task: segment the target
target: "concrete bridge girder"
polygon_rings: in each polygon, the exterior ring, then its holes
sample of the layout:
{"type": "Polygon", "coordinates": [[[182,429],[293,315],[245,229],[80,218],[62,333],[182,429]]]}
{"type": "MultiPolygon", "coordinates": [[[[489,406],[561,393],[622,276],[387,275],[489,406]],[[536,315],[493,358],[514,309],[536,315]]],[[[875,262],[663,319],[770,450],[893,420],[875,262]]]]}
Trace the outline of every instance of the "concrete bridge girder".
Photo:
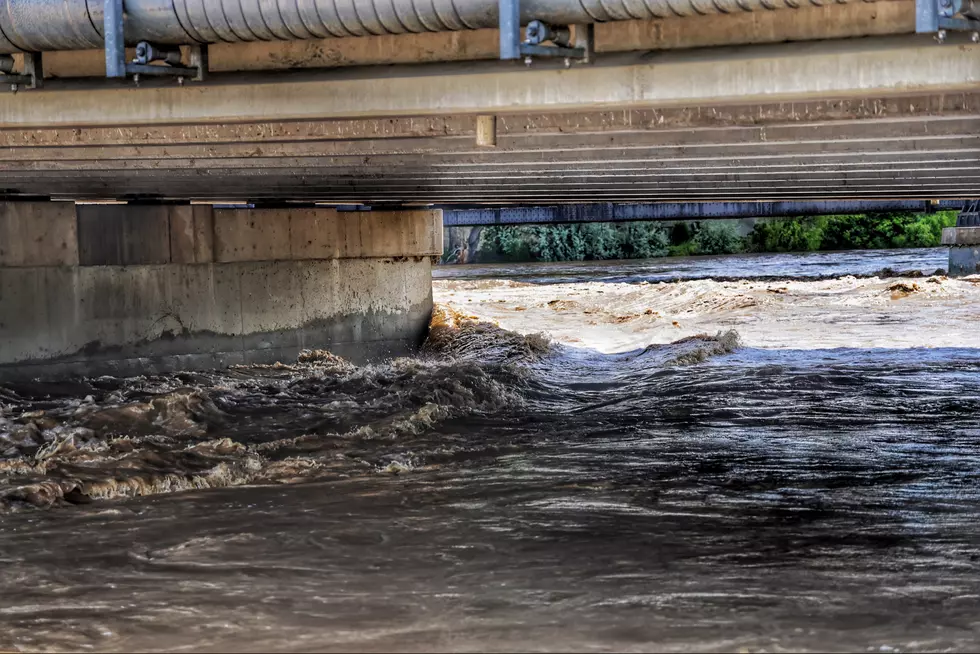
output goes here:
{"type": "MultiPolygon", "coordinates": [[[[171,167],[206,158],[214,165],[264,165],[287,159],[290,167],[303,158],[358,162],[365,157],[390,156],[393,163],[411,163],[421,156],[433,156],[443,167],[455,164],[478,164],[521,157],[533,162],[565,162],[623,156],[661,153],[670,158],[733,154],[740,156],[765,155],[778,152],[828,150],[886,145],[892,149],[926,149],[949,140],[976,138],[976,113],[949,108],[944,115],[902,117],[883,110],[876,116],[858,116],[848,119],[834,116],[799,118],[796,123],[772,121],[763,126],[727,125],[702,126],[641,122],[631,125],[582,124],[555,129],[535,126],[536,116],[508,116],[509,122],[521,125],[516,130],[506,125],[498,129],[496,146],[491,149],[475,146],[473,123],[441,134],[398,135],[306,135],[286,134],[278,136],[208,138],[197,134],[198,129],[177,127],[161,132],[158,142],[151,142],[135,128],[121,130],[116,141],[91,142],[49,141],[43,130],[29,147],[20,141],[26,130],[10,130],[0,138],[0,167],[17,162],[66,161],[65,152],[71,153],[70,163],[117,161],[135,165],[166,159],[171,167]]],[[[77,136],[81,130],[70,130],[77,136]]]]}
{"type": "Polygon", "coordinates": [[[0,134],[0,164],[4,194],[102,198],[143,196],[220,200],[290,198],[350,203],[507,202],[596,199],[767,199],[819,197],[973,197],[980,189],[972,169],[980,155],[980,45],[941,46],[919,39],[889,38],[862,41],[730,49],[690,54],[631,55],[588,68],[528,70],[486,63],[463,71],[453,66],[409,67],[392,71],[343,71],[276,78],[244,77],[188,88],[70,90],[0,97],[0,114],[8,126],[0,134]],[[477,106],[497,116],[496,147],[476,146],[477,106]]]}
{"type": "MultiPolygon", "coordinates": [[[[743,130],[766,130],[767,138],[777,137],[780,130],[867,130],[869,125],[881,130],[898,121],[959,120],[980,114],[980,94],[963,92],[938,94],[864,95],[855,97],[802,101],[608,109],[585,109],[563,112],[528,112],[517,109],[496,116],[496,130],[500,139],[532,135],[582,135],[655,132],[681,132],[724,129],[729,136],[743,130]],[[890,120],[879,124],[868,121],[876,118],[890,120]]],[[[11,127],[0,131],[0,148],[59,146],[117,147],[124,143],[139,146],[166,145],[171,147],[237,144],[257,146],[261,144],[342,143],[350,139],[397,143],[410,139],[436,138],[442,140],[459,137],[472,151],[478,115],[395,116],[383,118],[339,118],[312,120],[270,120],[247,123],[201,123],[47,127],[42,130],[11,127]]],[[[897,125],[892,135],[904,136],[907,128],[897,125]]]]}
{"type": "Polygon", "coordinates": [[[974,91],[980,83],[980,44],[965,43],[942,48],[926,37],[903,37],[720,49],[699,52],[613,55],[590,67],[554,68],[544,65],[527,70],[500,63],[476,62],[461,69],[450,65],[380,70],[339,70],[304,78],[279,76],[272,85],[268,79],[200,86],[72,90],[69,85],[55,93],[11,94],[0,97],[0,122],[11,127],[97,126],[316,120],[358,117],[379,117],[611,109],[806,100],[911,93],[974,91]]]}

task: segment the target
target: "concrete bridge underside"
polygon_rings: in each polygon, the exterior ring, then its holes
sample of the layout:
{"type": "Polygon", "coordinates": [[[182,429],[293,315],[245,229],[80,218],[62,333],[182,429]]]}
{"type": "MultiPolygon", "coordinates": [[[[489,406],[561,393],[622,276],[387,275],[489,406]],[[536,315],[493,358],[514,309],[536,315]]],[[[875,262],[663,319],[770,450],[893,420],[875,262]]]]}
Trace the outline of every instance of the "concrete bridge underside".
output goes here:
{"type": "Polygon", "coordinates": [[[588,66],[535,63],[534,67],[486,61],[308,71],[221,74],[200,85],[97,86],[86,80],[48,80],[45,90],[0,95],[0,191],[9,198],[24,196],[82,199],[154,198],[217,201],[295,200],[380,205],[638,201],[689,201],[980,198],[980,45],[964,40],[939,45],[929,38],[894,36],[819,42],[745,46],[689,51],[612,53],[588,66]],[[494,116],[496,145],[476,145],[478,116],[494,116]]]}
{"type": "MultiPolygon", "coordinates": [[[[954,34],[943,44],[905,34],[881,36],[876,30],[906,30],[909,2],[853,4],[864,23],[829,23],[850,39],[682,50],[644,50],[626,38],[627,52],[602,51],[590,65],[535,62],[533,66],[486,60],[283,71],[254,69],[244,54],[240,70],[229,70],[227,58],[207,82],[179,85],[173,80],[110,83],[90,69],[91,54],[51,56],[43,88],[0,95],[0,378],[146,372],[294,359],[305,348],[325,348],[359,359],[408,353],[423,339],[432,305],[430,266],[442,250],[442,211],[418,206],[660,202],[950,200],[980,198],[980,45],[954,34]],[[376,211],[340,211],[324,205],[370,204],[376,211]],[[245,202],[260,206],[239,210],[205,205],[245,202]],[[139,200],[101,205],[98,200],[139,200]]],[[[980,237],[955,231],[958,272],[980,271],[980,237]]],[[[750,35],[752,39],[815,38],[795,14],[750,35]]],[[[749,38],[741,31],[719,29],[708,34],[749,38]]]]}

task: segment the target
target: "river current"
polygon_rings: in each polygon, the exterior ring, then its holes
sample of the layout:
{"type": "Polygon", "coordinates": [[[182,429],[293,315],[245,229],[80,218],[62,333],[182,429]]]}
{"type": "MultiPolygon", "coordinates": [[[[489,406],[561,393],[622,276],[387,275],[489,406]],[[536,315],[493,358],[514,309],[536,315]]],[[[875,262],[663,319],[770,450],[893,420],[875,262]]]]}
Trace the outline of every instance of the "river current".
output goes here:
{"type": "Polygon", "coordinates": [[[320,351],[280,365],[127,379],[104,378],[0,386],[0,650],[483,651],[487,650],[826,651],[975,650],[980,640],[980,360],[980,288],[939,274],[946,251],[926,250],[636,262],[441,268],[435,274],[436,313],[426,351],[418,357],[358,367],[320,351]]]}

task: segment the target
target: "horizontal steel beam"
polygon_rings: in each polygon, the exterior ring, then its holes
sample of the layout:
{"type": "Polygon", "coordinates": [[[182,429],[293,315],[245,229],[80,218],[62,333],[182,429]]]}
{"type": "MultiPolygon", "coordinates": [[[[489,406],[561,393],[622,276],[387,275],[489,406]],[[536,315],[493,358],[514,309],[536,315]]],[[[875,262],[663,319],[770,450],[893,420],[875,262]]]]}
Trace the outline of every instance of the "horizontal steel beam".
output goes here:
{"type": "Polygon", "coordinates": [[[188,123],[221,123],[376,117],[612,109],[626,109],[639,106],[672,106],[810,100],[873,94],[928,93],[976,90],[980,81],[980,44],[965,43],[938,47],[930,38],[883,37],[878,38],[726,48],[705,51],[610,55],[594,65],[563,69],[543,65],[526,69],[493,62],[372,69],[354,69],[256,79],[245,78],[189,87],[77,88],[70,83],[46,85],[59,92],[0,94],[0,121],[5,127],[112,126],[188,123]]]}
{"type": "Polygon", "coordinates": [[[837,201],[735,202],[684,202],[633,204],[596,203],[530,207],[484,208],[461,209],[443,206],[443,223],[445,227],[509,224],[540,224],[563,223],[717,219],[755,217],[781,217],[886,212],[929,212],[939,210],[961,210],[965,201],[944,201],[933,203],[915,200],[843,200],[837,201]]]}

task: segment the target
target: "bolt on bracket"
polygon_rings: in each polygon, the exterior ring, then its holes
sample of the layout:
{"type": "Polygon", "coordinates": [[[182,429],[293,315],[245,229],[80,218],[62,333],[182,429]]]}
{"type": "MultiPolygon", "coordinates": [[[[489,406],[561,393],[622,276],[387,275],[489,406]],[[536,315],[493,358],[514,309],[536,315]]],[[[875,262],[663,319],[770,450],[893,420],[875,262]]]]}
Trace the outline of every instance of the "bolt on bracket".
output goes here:
{"type": "Polygon", "coordinates": [[[916,32],[936,34],[939,41],[944,41],[946,30],[980,32],[980,0],[916,0],[915,4],[916,12],[916,32]]]}
{"type": "Polygon", "coordinates": [[[14,93],[22,87],[28,89],[35,89],[43,87],[43,71],[42,54],[38,52],[25,52],[23,56],[23,69],[21,73],[14,72],[15,61],[12,55],[0,55],[0,84],[7,85],[14,93]]]}
{"type": "Polygon", "coordinates": [[[183,66],[179,48],[163,47],[145,41],[138,44],[136,50],[136,58],[131,62],[126,61],[124,29],[124,13],[123,0],[104,0],[104,21],[106,76],[110,78],[124,78],[131,76],[138,80],[140,76],[162,76],[177,77],[181,83],[185,77],[201,82],[207,74],[207,47],[204,43],[191,48],[191,66],[183,66]],[[161,62],[160,66],[152,62],[161,62]]]}
{"type": "Polygon", "coordinates": [[[500,40],[500,60],[515,60],[523,58],[529,64],[532,57],[565,58],[567,64],[573,59],[585,63],[590,62],[594,49],[594,25],[554,26],[538,20],[531,21],[526,28],[524,41],[521,37],[520,0],[498,0],[500,40]]]}

